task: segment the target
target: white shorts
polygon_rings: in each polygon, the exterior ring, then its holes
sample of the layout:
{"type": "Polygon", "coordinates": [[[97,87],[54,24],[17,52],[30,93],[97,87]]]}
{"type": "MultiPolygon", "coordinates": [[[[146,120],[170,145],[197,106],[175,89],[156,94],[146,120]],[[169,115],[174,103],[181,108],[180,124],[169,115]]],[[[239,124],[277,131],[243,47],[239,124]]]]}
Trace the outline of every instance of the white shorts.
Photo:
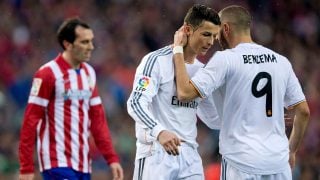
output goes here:
{"type": "Polygon", "coordinates": [[[179,149],[179,155],[177,156],[170,155],[161,147],[157,149],[154,155],[139,159],[135,160],[135,167],[134,171],[133,180],[154,180],[152,179],[161,180],[204,180],[204,174],[202,162],[201,158],[197,150],[190,146],[184,143],[183,142],[179,149]]]}
{"type": "Polygon", "coordinates": [[[259,174],[253,174],[241,171],[241,170],[235,168],[228,163],[227,162],[225,159],[222,159],[221,175],[220,178],[222,180],[292,180],[292,173],[289,164],[285,171],[281,172],[282,173],[272,174],[263,175],[259,174]]]}

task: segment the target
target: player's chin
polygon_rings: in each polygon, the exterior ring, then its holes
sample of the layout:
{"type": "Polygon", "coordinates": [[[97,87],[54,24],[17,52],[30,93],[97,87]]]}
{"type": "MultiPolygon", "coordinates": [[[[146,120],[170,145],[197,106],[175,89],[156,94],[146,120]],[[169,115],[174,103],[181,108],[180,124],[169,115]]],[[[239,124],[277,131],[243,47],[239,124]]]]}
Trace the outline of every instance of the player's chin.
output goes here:
{"type": "Polygon", "coordinates": [[[91,57],[91,54],[85,54],[83,58],[85,62],[86,61],[89,61],[91,57]]]}
{"type": "Polygon", "coordinates": [[[199,54],[200,55],[205,56],[203,55],[207,55],[205,54],[209,51],[207,50],[201,50],[199,54]]]}
{"type": "Polygon", "coordinates": [[[90,59],[90,57],[82,57],[80,61],[83,62],[88,62],[90,59]]]}

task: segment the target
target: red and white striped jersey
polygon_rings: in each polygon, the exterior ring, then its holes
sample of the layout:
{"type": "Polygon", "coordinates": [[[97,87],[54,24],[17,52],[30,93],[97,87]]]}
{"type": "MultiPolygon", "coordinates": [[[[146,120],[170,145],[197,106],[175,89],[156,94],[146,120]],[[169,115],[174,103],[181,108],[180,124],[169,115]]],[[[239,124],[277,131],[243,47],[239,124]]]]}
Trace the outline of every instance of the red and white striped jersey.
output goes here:
{"type": "Polygon", "coordinates": [[[112,143],[103,108],[96,84],[96,75],[94,70],[88,63],[82,63],[79,69],[72,69],[60,54],[56,59],[49,62],[41,67],[35,74],[25,114],[20,137],[19,155],[21,167],[20,173],[29,173],[34,171],[33,159],[32,155],[36,139],[37,141],[37,149],[40,171],[58,167],[71,167],[76,170],[82,172],[91,172],[91,160],[89,156],[89,137],[91,133],[96,144],[102,154],[109,164],[113,162],[118,162],[119,159],[113,148],[112,143]]]}

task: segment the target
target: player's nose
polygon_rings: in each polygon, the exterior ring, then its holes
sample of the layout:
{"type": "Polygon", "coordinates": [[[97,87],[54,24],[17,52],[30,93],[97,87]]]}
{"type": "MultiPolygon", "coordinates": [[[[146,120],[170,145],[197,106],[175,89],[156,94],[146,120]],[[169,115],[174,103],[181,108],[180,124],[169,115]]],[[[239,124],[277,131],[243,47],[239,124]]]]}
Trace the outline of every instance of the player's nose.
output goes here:
{"type": "Polygon", "coordinates": [[[95,48],[93,43],[89,43],[88,49],[90,50],[94,50],[94,48],[95,48]]]}
{"type": "Polygon", "coordinates": [[[213,37],[211,37],[208,41],[208,45],[212,46],[214,42],[215,38],[213,37]]]}

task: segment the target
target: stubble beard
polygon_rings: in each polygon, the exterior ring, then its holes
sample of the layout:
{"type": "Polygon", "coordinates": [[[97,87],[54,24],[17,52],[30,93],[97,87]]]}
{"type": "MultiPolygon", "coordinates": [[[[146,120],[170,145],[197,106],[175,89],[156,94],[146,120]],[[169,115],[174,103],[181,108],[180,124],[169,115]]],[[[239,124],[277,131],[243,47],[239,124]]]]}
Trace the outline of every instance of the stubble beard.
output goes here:
{"type": "Polygon", "coordinates": [[[230,47],[223,33],[221,31],[220,35],[221,33],[219,43],[220,45],[222,50],[229,49],[230,47]]]}

